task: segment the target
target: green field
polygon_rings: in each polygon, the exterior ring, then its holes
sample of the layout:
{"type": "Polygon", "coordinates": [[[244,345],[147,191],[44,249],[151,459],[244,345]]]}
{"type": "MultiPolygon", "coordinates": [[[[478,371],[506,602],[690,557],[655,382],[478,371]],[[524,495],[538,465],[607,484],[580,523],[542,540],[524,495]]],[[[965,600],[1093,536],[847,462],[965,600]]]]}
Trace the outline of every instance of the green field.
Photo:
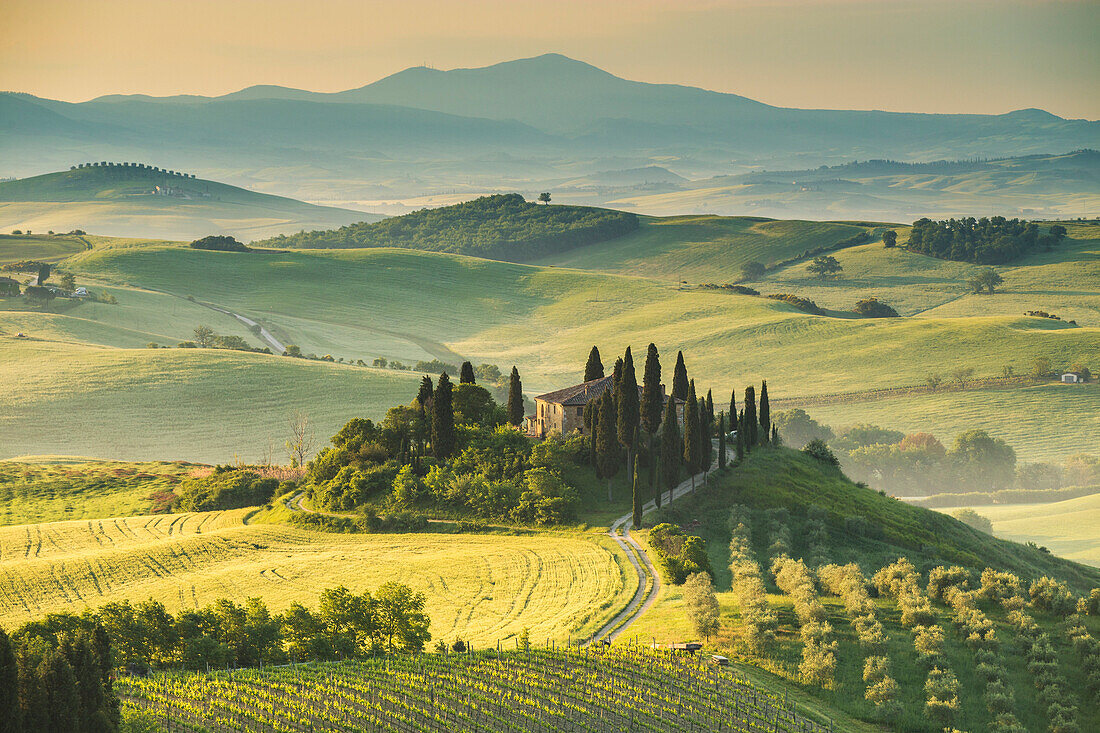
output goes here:
{"type": "Polygon", "coordinates": [[[202,179],[188,179],[140,169],[113,166],[63,171],[12,181],[0,182],[0,230],[28,229],[34,232],[82,230],[115,236],[193,239],[213,233],[228,233],[247,241],[307,229],[327,228],[361,221],[379,219],[377,215],[306,203],[298,200],[261,193],[202,179]],[[158,195],[153,192],[157,185],[171,190],[173,195],[158,195]]]}
{"type": "MultiPolygon", "coordinates": [[[[980,270],[981,266],[936,259],[897,248],[887,250],[879,243],[863,245],[833,253],[844,269],[840,275],[825,282],[810,276],[804,263],[789,266],[767,276],[763,282],[752,285],[764,292],[793,292],[813,300],[826,309],[850,310],[858,298],[874,297],[891,305],[903,316],[950,317],[1021,315],[1026,311],[1039,310],[1057,314],[1065,321],[1074,320],[1081,326],[1100,326],[1100,226],[1090,223],[1066,223],[1069,237],[1052,252],[1033,253],[996,269],[1006,280],[995,295],[973,295],[968,292],[966,280],[980,270]]],[[[905,243],[906,229],[899,228],[899,241],[905,243]]]]}
{"type": "MultiPolygon", "coordinates": [[[[863,423],[868,423],[906,432],[931,432],[948,448],[957,434],[969,429],[979,428],[1007,441],[1016,451],[1020,461],[1039,461],[1060,462],[1068,456],[1097,451],[1096,436],[1100,434],[1100,384],[1066,385],[1052,383],[1031,387],[973,389],[932,393],[896,395],[889,398],[845,401],[828,404],[808,404],[802,406],[813,418],[834,428],[863,423]],[[1049,434],[1055,424],[1057,441],[1049,434]]],[[[795,400],[782,408],[798,404],[795,400]]]]}
{"type": "Polygon", "coordinates": [[[288,420],[297,409],[305,412],[314,424],[318,447],[352,416],[381,418],[389,407],[412,400],[419,378],[415,373],[388,371],[232,351],[125,349],[84,345],[72,341],[21,339],[0,335],[0,372],[12,378],[0,380],[0,429],[5,437],[0,457],[47,453],[90,456],[123,460],[171,458],[207,462],[229,462],[236,456],[253,461],[265,455],[283,461],[282,445],[289,436],[288,420]]]}
{"type": "Polygon", "coordinates": [[[56,456],[41,456],[16,461],[0,460],[0,525],[46,522],[69,519],[87,519],[148,514],[157,502],[157,496],[169,492],[195,468],[185,462],[163,462],[137,463],[67,459],[56,456]]]}
{"type": "Polygon", "coordinates": [[[511,638],[526,626],[535,638],[564,640],[592,632],[634,594],[637,580],[610,541],[600,535],[534,533],[529,535],[423,534],[349,535],[317,532],[276,524],[246,524],[254,508],[222,512],[145,516],[0,527],[0,623],[9,628],[52,611],[77,612],[115,600],[157,598],[172,610],[204,607],[219,598],[261,597],[273,611],[281,611],[294,601],[313,606],[321,589],[342,585],[358,593],[389,581],[399,581],[427,594],[432,638],[463,638],[483,646],[511,638]]]}
{"type": "MultiPolygon", "coordinates": [[[[972,507],[976,512],[992,521],[995,536],[1018,542],[1032,542],[1048,548],[1056,555],[1091,565],[1100,566],[1100,533],[1096,532],[1100,524],[1100,493],[1064,501],[1036,504],[972,507]]],[[[949,514],[955,509],[941,509],[949,514]]]]}
{"type": "Polygon", "coordinates": [[[744,263],[755,260],[767,265],[798,256],[807,250],[830,246],[864,232],[872,232],[872,227],[835,222],[770,220],[750,217],[673,216],[643,219],[639,231],[602,244],[585,247],[536,260],[537,264],[558,266],[668,280],[697,282],[732,282],[740,278],[740,268],[744,263]]]}
{"type": "Polygon", "coordinates": [[[14,235],[6,233],[0,235],[0,265],[25,260],[32,260],[54,262],[87,249],[89,245],[84,237],[60,235],[14,235]]]}

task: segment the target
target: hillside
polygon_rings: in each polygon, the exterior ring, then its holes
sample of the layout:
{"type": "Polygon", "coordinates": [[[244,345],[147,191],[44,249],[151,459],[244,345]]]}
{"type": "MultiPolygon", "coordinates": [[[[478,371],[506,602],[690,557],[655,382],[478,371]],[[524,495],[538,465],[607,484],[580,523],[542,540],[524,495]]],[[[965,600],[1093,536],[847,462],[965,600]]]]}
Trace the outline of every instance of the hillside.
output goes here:
{"type": "Polygon", "coordinates": [[[583,246],[615,240],[637,229],[637,218],[630,213],[573,206],[548,206],[529,203],[519,194],[485,196],[466,203],[419,211],[373,223],[354,224],[332,231],[315,231],[275,237],[258,244],[272,247],[319,248],[399,247],[437,252],[444,252],[521,262],[548,253],[568,251],[583,246]]]}
{"type": "Polygon", "coordinates": [[[676,281],[703,282],[733,282],[741,278],[741,265],[756,260],[770,268],[787,259],[800,257],[807,251],[850,245],[866,241],[885,226],[832,222],[772,220],[755,217],[670,216],[658,218],[642,217],[638,231],[610,241],[538,258],[535,263],[676,281]]]}
{"type": "Polygon", "coordinates": [[[1100,153],[1094,150],[1079,150],[1063,154],[1041,154],[984,160],[945,160],[926,162],[871,160],[798,170],[776,170],[765,164],[761,170],[731,175],[708,176],[656,186],[622,186],[596,190],[564,180],[551,188],[561,201],[606,205],[654,215],[666,215],[699,212],[726,214],[750,213],[787,219],[796,218],[863,219],[910,222],[922,217],[937,219],[978,215],[996,215],[1027,218],[1075,218],[1100,213],[1100,153]]]}
{"type": "Polygon", "coordinates": [[[213,233],[225,233],[247,240],[311,228],[337,226],[354,222],[378,220],[378,215],[311,204],[287,198],[260,193],[180,173],[131,164],[114,163],[109,165],[84,165],[68,170],[0,183],[0,229],[7,231],[18,229],[34,232],[82,230],[113,236],[137,236],[189,240],[213,233]]]}
{"type": "MultiPolygon", "coordinates": [[[[736,95],[671,84],[653,84],[623,79],[585,63],[555,53],[473,69],[410,68],[362,87],[335,93],[316,93],[272,86],[254,87],[220,97],[115,95],[76,104],[18,94],[0,95],[0,155],[8,175],[29,175],[47,166],[69,166],[74,159],[164,159],[212,178],[298,198],[338,200],[396,207],[425,194],[464,194],[466,198],[512,189],[534,194],[608,171],[629,171],[662,165],[679,177],[700,181],[760,170],[794,170],[861,160],[891,158],[908,162],[1047,153],[1100,147],[1100,122],[1064,119],[1033,109],[998,115],[907,114],[876,111],[778,108],[736,95]]],[[[791,181],[779,179],[779,187],[719,180],[695,184],[666,202],[659,199],[680,181],[661,175],[664,192],[624,191],[561,201],[629,208],[646,214],[699,213],[747,213],[794,218],[831,218],[892,219],[929,201],[919,185],[901,186],[890,196],[884,185],[847,193],[841,206],[830,210],[826,198],[791,199],[791,181]]],[[[940,196],[938,206],[955,200],[966,214],[988,211],[987,205],[1048,209],[1071,215],[1092,214],[1095,185],[1066,179],[1062,194],[1039,204],[1025,201],[1041,189],[1020,179],[1005,196],[940,196]]],[[[620,176],[610,177],[616,186],[629,181],[620,176]]]]}
{"type": "MultiPolygon", "coordinates": [[[[77,272],[77,281],[112,282],[118,306],[87,302],[59,314],[0,310],[0,327],[54,340],[134,348],[152,342],[175,345],[202,323],[260,345],[241,323],[186,299],[190,296],[260,321],[282,344],[297,344],[306,352],[371,363],[376,356],[409,364],[434,358],[519,366],[528,395],[576,382],[584,356],[594,343],[607,355],[654,341],[667,361],[684,349],[692,376],[727,400],[730,389],[766,378],[783,407],[804,406],[816,417],[821,410],[812,399],[822,394],[855,393],[828,407],[828,423],[845,424],[869,420],[896,428],[932,428],[931,419],[951,429],[979,427],[1011,439],[1025,461],[1080,451],[1079,444],[1061,437],[1069,425],[1086,438],[1095,418],[1100,392],[1088,384],[1072,394],[1051,385],[1062,396],[1058,431],[1041,428],[1056,423],[1043,409],[1045,390],[997,391],[980,387],[907,400],[903,391],[885,400],[868,390],[922,386],[928,374],[946,371],[945,364],[973,366],[976,377],[999,376],[1006,363],[1025,374],[1034,358],[1046,357],[1055,365],[1092,358],[1097,326],[1026,317],[1013,308],[997,315],[877,319],[813,316],[776,301],[716,291],[677,288],[674,283],[550,267],[534,267],[443,254],[384,248],[293,252],[266,255],[215,253],[149,243],[138,246],[100,246],[69,259],[63,266],[77,272]],[[1013,403],[1007,417],[980,406],[1013,403]],[[808,349],[815,354],[813,369],[804,361],[808,349]],[[1032,424],[1041,429],[1021,430],[1019,424],[1032,424]]],[[[281,392],[331,417],[348,414],[340,393],[311,395],[288,379],[307,367],[331,374],[376,374],[339,365],[299,364],[286,371],[279,358],[240,356],[271,365],[269,375],[281,392]]],[[[195,426],[188,448],[225,457],[216,433],[195,426]]],[[[35,404],[21,403],[22,415],[51,414],[70,398],[56,393],[35,404]]],[[[264,427],[257,442],[240,436],[242,455],[253,458],[278,431],[264,427]]],[[[199,365],[205,355],[152,352],[140,358],[199,365]]],[[[83,366],[76,348],[63,362],[73,375],[95,373],[94,361],[83,366]]],[[[34,351],[16,349],[8,358],[30,370],[34,351]]],[[[771,292],[803,292],[781,283],[767,288],[771,292]]],[[[110,413],[109,392],[101,393],[104,421],[110,413]]],[[[162,454],[144,452],[121,457],[162,458],[162,454]]],[[[30,446],[18,453],[42,453],[30,446]]]]}

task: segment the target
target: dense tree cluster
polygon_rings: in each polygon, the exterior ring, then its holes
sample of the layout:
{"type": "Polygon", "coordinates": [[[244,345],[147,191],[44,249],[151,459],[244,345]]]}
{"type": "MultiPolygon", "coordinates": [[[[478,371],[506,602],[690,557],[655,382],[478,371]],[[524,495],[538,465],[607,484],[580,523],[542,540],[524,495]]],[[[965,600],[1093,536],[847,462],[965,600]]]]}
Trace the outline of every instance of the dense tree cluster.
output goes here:
{"type": "Polygon", "coordinates": [[[118,730],[120,718],[119,702],[112,688],[111,643],[105,630],[93,620],[72,618],[78,622],[63,629],[46,629],[43,622],[29,623],[10,637],[0,628],[0,731],[7,733],[50,733],[63,731],[75,733],[108,733],[118,730]]]}
{"type": "Polygon", "coordinates": [[[654,527],[649,533],[648,540],[667,579],[672,583],[678,585],[684,583],[688,576],[698,573],[704,573],[713,578],[713,573],[707,553],[705,541],[700,537],[692,535],[685,535],[677,525],[662,523],[654,527]]]}
{"type": "Polygon", "coordinates": [[[279,482],[275,479],[261,477],[253,471],[218,465],[209,476],[184,480],[176,491],[177,498],[172,507],[177,511],[207,511],[222,510],[262,505],[270,501],[279,487],[279,482]]]}
{"type": "Polygon", "coordinates": [[[422,210],[372,223],[358,223],[332,230],[306,232],[265,240],[265,244],[282,247],[397,247],[472,255],[514,261],[520,261],[620,237],[637,229],[639,219],[632,213],[578,206],[542,206],[526,202],[519,193],[487,196],[452,206],[422,210]]]}
{"type": "Polygon", "coordinates": [[[1027,253],[1041,249],[1051,249],[1065,237],[1066,229],[1059,225],[1052,226],[1047,233],[1041,233],[1038,223],[996,216],[991,218],[976,219],[971,217],[938,221],[923,218],[913,223],[906,246],[909,250],[939,258],[985,265],[1007,263],[1027,253]]]}
{"type": "Polygon", "coordinates": [[[252,252],[251,248],[238,241],[234,237],[226,235],[211,235],[192,241],[189,246],[195,249],[230,252],[252,252]]]}
{"type": "MultiPolygon", "coordinates": [[[[470,382],[453,385],[445,372],[434,385],[426,375],[416,398],[411,404],[391,408],[380,424],[359,417],[348,422],[308,465],[304,486],[319,505],[332,510],[350,510],[368,504],[382,512],[441,511],[466,516],[531,524],[556,524],[574,518],[579,502],[578,490],[565,477],[588,458],[580,438],[562,439],[559,435],[535,445],[512,426],[508,406],[498,405],[486,389],[470,382]]],[[[512,375],[519,386],[518,370],[512,375]]]]}

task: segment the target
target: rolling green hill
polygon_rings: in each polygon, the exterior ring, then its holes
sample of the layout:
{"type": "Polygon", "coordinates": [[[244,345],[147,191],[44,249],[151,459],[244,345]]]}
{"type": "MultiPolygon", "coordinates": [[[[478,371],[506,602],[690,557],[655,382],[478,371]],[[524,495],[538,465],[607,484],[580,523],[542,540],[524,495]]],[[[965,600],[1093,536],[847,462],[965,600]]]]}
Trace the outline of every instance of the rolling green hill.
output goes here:
{"type": "MultiPolygon", "coordinates": [[[[1100,567],[1100,538],[1096,530],[1100,523],[1100,493],[1064,501],[1010,506],[974,506],[974,511],[992,521],[994,535],[1017,542],[1030,542],[1047,547],[1055,554],[1079,562],[1100,567]]],[[[949,514],[955,509],[942,509],[949,514]]]]}
{"type": "Polygon", "coordinates": [[[377,215],[323,206],[252,191],[183,174],[129,164],[109,164],[84,167],[0,183],[0,229],[63,232],[77,229],[115,236],[137,236],[187,240],[213,233],[228,234],[247,240],[306,229],[337,226],[360,221],[377,220],[377,215]]]}
{"type": "Polygon", "coordinates": [[[831,222],[772,220],[753,217],[671,216],[659,218],[642,218],[638,231],[610,241],[535,259],[537,264],[610,272],[664,280],[687,280],[691,282],[731,282],[740,278],[742,265],[753,260],[769,266],[802,255],[805,251],[854,243],[880,230],[871,225],[831,222]]]}
{"type": "Polygon", "coordinates": [[[74,235],[22,235],[0,234],[0,265],[27,260],[55,262],[85,249],[89,246],[86,238],[74,235]]]}
{"type": "Polygon", "coordinates": [[[290,236],[279,236],[259,243],[266,246],[303,248],[396,247],[462,254],[511,261],[525,261],[547,253],[567,251],[580,247],[615,240],[637,229],[637,217],[625,212],[570,206],[542,206],[527,202],[518,194],[488,196],[450,206],[422,210],[378,222],[355,224],[332,231],[301,232],[290,236]]]}

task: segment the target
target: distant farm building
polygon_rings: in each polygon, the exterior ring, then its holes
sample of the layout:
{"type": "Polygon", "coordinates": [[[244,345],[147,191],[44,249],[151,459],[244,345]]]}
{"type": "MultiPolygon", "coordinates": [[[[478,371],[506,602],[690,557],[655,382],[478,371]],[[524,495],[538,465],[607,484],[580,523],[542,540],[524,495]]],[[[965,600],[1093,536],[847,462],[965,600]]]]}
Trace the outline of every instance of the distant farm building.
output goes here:
{"type": "Polygon", "coordinates": [[[0,296],[16,296],[20,294],[20,282],[9,277],[0,277],[0,296]]]}
{"type": "MultiPolygon", "coordinates": [[[[541,438],[553,432],[557,432],[565,436],[577,430],[584,435],[584,408],[591,401],[599,398],[612,387],[613,376],[605,377],[544,394],[535,397],[536,413],[526,417],[528,435],[541,438]]],[[[683,425],[684,400],[676,399],[678,421],[683,425]]],[[[668,402],[663,383],[661,389],[662,404],[668,402]]],[[[643,386],[638,386],[639,396],[643,386]]]]}
{"type": "Polygon", "coordinates": [[[1061,382],[1069,384],[1083,383],[1087,381],[1089,376],[1087,372],[1066,372],[1061,375],[1061,382]]]}

